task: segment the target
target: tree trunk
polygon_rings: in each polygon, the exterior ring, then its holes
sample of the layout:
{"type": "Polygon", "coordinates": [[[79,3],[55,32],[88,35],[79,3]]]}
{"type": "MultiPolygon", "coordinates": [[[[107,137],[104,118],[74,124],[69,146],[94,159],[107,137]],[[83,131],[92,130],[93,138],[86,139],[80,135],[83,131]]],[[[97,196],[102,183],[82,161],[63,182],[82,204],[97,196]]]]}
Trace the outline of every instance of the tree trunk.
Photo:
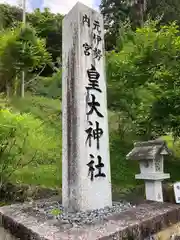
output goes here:
{"type": "Polygon", "coordinates": [[[173,143],[172,144],[174,149],[175,145],[176,141],[177,141],[178,137],[173,135],[173,143]]]}
{"type": "Polygon", "coordinates": [[[25,73],[23,70],[22,74],[21,87],[21,97],[24,98],[25,86],[24,80],[25,78],[25,73]]]}
{"type": "Polygon", "coordinates": [[[8,81],[6,81],[6,94],[7,98],[10,98],[10,85],[8,81]]]}
{"type": "Polygon", "coordinates": [[[13,89],[13,96],[17,96],[18,82],[18,77],[16,76],[15,80],[13,86],[14,84],[13,89]]]}
{"type": "Polygon", "coordinates": [[[138,24],[141,28],[142,27],[144,23],[144,13],[146,12],[147,6],[147,0],[138,0],[136,4],[135,3],[135,8],[138,24]]]}

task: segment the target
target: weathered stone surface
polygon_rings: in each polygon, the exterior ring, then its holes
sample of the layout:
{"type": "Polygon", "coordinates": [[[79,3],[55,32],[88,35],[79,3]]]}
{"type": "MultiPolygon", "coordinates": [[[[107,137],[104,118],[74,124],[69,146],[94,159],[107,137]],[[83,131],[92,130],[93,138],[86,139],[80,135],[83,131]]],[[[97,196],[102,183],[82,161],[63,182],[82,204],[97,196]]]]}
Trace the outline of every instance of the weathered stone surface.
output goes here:
{"type": "Polygon", "coordinates": [[[172,153],[171,152],[168,148],[165,141],[159,140],[154,140],[152,141],[142,142],[138,142],[134,144],[134,148],[132,150],[126,157],[131,160],[138,160],[140,165],[140,174],[136,174],[135,177],[137,179],[141,179],[145,181],[145,187],[146,199],[154,201],[163,202],[163,198],[162,183],[163,180],[170,178],[170,174],[164,173],[164,155],[169,155],[172,153]]]}
{"type": "Polygon", "coordinates": [[[18,240],[18,239],[14,237],[10,234],[9,233],[8,231],[1,227],[0,228],[0,240],[18,240]]]}
{"type": "Polygon", "coordinates": [[[175,184],[174,182],[174,195],[175,197],[176,203],[180,203],[180,182],[176,182],[175,184]]]}
{"type": "Polygon", "coordinates": [[[171,226],[161,231],[156,234],[152,235],[151,238],[143,239],[146,240],[180,240],[180,221],[179,223],[171,225],[171,226]]]}
{"type": "Polygon", "coordinates": [[[62,194],[63,206],[74,211],[81,211],[97,209],[112,205],[112,201],[109,150],[109,140],[106,91],[105,66],[104,59],[104,39],[103,16],[92,9],[78,2],[74,7],[65,17],[63,21],[63,66],[62,97],[63,137],[62,186],[62,194]]]}
{"type": "Polygon", "coordinates": [[[127,156],[128,159],[133,160],[151,160],[155,159],[157,155],[165,155],[172,154],[171,150],[167,147],[166,142],[162,140],[151,140],[153,141],[142,142],[138,142],[134,144],[134,148],[133,149],[127,156]]]}
{"type": "MultiPolygon", "coordinates": [[[[8,206],[0,208],[0,213],[1,225],[10,230],[14,236],[18,237],[23,240],[27,239],[42,240],[81,240],[79,239],[88,240],[108,240],[117,239],[117,240],[130,238],[136,240],[143,240],[148,237],[155,234],[168,227],[180,221],[180,206],[171,204],[152,202],[147,202],[138,206],[137,208],[126,211],[125,212],[108,217],[107,221],[103,224],[89,226],[75,227],[68,226],[68,228],[62,227],[58,220],[49,221],[45,219],[45,215],[36,212],[36,205],[32,206],[29,204],[8,206]]],[[[35,204],[43,204],[41,202],[35,204]]]]}

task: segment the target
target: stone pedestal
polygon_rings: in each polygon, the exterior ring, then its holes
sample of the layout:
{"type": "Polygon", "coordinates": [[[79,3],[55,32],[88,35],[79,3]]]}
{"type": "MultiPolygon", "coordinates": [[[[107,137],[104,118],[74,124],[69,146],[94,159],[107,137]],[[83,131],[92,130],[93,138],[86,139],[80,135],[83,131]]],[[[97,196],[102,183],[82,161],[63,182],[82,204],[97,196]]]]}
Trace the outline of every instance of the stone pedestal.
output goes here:
{"type": "Polygon", "coordinates": [[[159,202],[163,202],[163,198],[162,185],[161,181],[153,181],[149,180],[151,181],[145,181],[145,187],[146,199],[159,202]]]}
{"type": "Polygon", "coordinates": [[[110,164],[109,147],[109,141],[108,122],[106,92],[105,66],[104,59],[104,38],[103,17],[97,12],[78,2],[73,9],[65,16],[63,23],[63,66],[62,97],[63,134],[62,185],[63,206],[69,210],[76,211],[83,211],[101,208],[112,205],[110,164]]]}
{"type": "Polygon", "coordinates": [[[8,231],[1,227],[0,228],[0,240],[19,240],[13,236],[11,234],[10,235],[8,231]]]}
{"type": "Polygon", "coordinates": [[[163,198],[162,183],[163,180],[166,179],[170,178],[170,174],[163,174],[165,173],[160,174],[154,173],[150,173],[152,174],[139,174],[135,175],[136,180],[137,179],[141,179],[145,181],[145,189],[146,199],[148,200],[160,202],[163,202],[163,198]]]}
{"type": "MultiPolygon", "coordinates": [[[[37,201],[33,204],[22,204],[10,206],[5,206],[0,208],[0,225],[10,231],[13,237],[24,240],[30,239],[37,240],[43,239],[44,240],[92,240],[111,240],[120,239],[118,240],[129,239],[141,240],[148,239],[156,239],[156,236],[159,232],[180,221],[180,205],[154,202],[150,202],[141,204],[135,208],[128,210],[124,212],[107,217],[106,221],[101,222],[96,225],[84,225],[77,227],[62,222],[56,219],[48,219],[41,210],[40,206],[47,208],[50,204],[46,198],[43,202],[37,201]]],[[[170,239],[171,234],[166,233],[167,239],[170,239]]],[[[165,240],[164,236],[161,238],[157,238],[165,240]]]]}

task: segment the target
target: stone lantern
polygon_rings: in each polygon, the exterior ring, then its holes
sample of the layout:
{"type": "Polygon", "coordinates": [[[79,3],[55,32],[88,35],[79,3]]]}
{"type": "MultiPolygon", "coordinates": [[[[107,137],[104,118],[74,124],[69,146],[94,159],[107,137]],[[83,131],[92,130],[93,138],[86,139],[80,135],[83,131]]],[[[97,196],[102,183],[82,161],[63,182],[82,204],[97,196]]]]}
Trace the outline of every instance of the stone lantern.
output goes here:
{"type": "Polygon", "coordinates": [[[166,155],[170,155],[171,153],[166,144],[165,141],[161,140],[154,140],[152,141],[142,142],[138,142],[134,144],[134,148],[133,149],[126,157],[130,160],[138,160],[140,165],[140,174],[135,175],[136,180],[137,179],[143,179],[145,182],[145,187],[146,199],[154,201],[163,202],[163,197],[162,184],[162,180],[170,178],[170,174],[168,174],[164,173],[164,156],[166,155]]]}

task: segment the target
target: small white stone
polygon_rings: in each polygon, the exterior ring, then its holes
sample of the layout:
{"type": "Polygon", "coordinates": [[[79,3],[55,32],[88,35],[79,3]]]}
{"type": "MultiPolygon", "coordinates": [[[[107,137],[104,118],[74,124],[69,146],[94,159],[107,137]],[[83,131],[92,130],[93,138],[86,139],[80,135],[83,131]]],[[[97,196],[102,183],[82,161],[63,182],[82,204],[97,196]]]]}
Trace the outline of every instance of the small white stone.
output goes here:
{"type": "Polygon", "coordinates": [[[176,203],[180,203],[180,182],[178,182],[174,183],[174,187],[173,185],[175,198],[176,203]]]}

